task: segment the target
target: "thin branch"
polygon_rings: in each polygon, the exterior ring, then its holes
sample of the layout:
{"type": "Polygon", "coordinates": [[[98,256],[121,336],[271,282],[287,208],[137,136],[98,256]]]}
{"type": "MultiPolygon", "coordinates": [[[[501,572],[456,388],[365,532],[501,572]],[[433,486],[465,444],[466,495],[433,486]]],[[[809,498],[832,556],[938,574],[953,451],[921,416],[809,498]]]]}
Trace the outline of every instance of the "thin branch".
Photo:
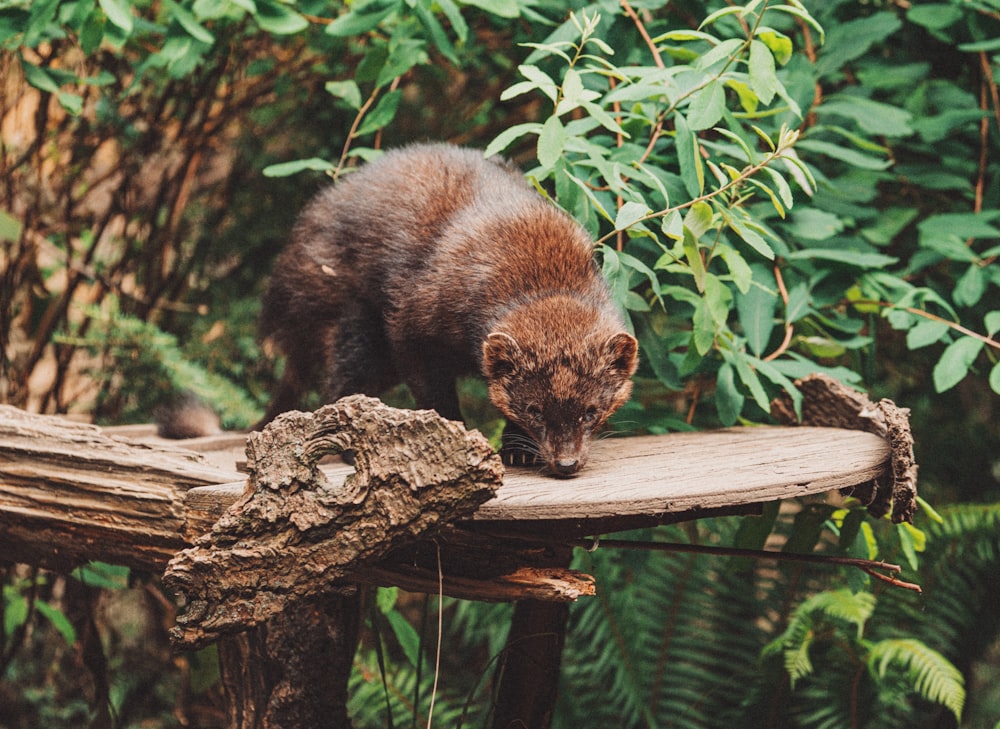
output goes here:
{"type": "Polygon", "coordinates": [[[822,564],[832,564],[858,568],[875,578],[895,586],[921,593],[920,585],[903,581],[878,571],[882,570],[896,575],[902,570],[898,564],[856,558],[814,554],[804,554],[692,544],[623,540],[594,540],[582,539],[569,542],[573,546],[592,550],[599,546],[615,548],[654,551],[663,551],[774,560],[822,564]]]}
{"type": "Polygon", "coordinates": [[[435,542],[437,553],[438,587],[438,629],[436,646],[434,676],[428,713],[427,729],[431,729],[441,667],[441,658],[443,638],[443,614],[444,610],[443,601],[443,570],[441,556],[440,544],[435,542]]]}
{"type": "MultiPolygon", "coordinates": [[[[359,110],[349,130],[340,158],[336,167],[331,176],[336,180],[340,176],[346,163],[352,143],[363,119],[374,104],[379,95],[382,88],[377,86],[373,90],[369,97],[359,110]]],[[[390,84],[389,89],[390,93],[396,89],[400,83],[401,77],[396,76],[390,84]]]]}
{"type": "MultiPolygon", "coordinates": [[[[664,217],[672,212],[687,209],[698,203],[711,200],[739,186],[776,160],[781,158],[787,150],[793,146],[798,137],[797,132],[791,132],[779,142],[778,146],[757,164],[749,166],[740,171],[739,175],[718,189],[703,194],[684,203],[651,213],[635,221],[636,224],[664,217]]],[[[618,231],[613,231],[596,240],[598,245],[616,235],[618,231]]]]}
{"type": "MultiPolygon", "coordinates": [[[[901,307],[905,312],[944,324],[953,330],[977,340],[992,348],[1000,350],[1000,342],[987,336],[969,329],[958,323],[924,310],[913,307],[901,307]]],[[[855,305],[872,305],[887,308],[900,308],[895,303],[876,300],[859,300],[850,302],[855,305]]]]}
{"type": "MultiPolygon", "coordinates": [[[[786,321],[784,339],[777,349],[765,357],[763,361],[771,361],[777,358],[787,350],[791,343],[794,330],[794,326],[792,322],[786,321]]],[[[779,265],[776,263],[773,269],[776,282],[780,295],[787,311],[789,301],[789,295],[782,276],[779,265]]]]}
{"type": "Polygon", "coordinates": [[[663,70],[665,66],[660,53],[653,42],[644,24],[627,0],[620,0],[620,3],[626,13],[633,21],[650,51],[656,65],[663,70]]]}

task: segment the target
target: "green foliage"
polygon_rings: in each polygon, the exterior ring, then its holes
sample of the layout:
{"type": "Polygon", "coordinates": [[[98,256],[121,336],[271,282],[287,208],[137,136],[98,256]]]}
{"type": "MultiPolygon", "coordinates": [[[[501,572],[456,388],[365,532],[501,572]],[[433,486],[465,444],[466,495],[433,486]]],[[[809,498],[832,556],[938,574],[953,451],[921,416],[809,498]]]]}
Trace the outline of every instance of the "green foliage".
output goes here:
{"type": "Polygon", "coordinates": [[[60,337],[61,341],[92,352],[96,359],[89,372],[98,389],[97,407],[111,409],[106,397],[124,398],[124,402],[116,403],[114,409],[124,421],[146,422],[154,411],[184,393],[190,393],[222,415],[224,425],[230,428],[247,428],[259,417],[258,405],[248,398],[244,390],[223,376],[205,369],[185,356],[174,336],[163,331],[154,324],[122,313],[113,299],[109,299],[107,311],[91,311],[86,332],[75,337],[60,337]],[[134,388],[124,383],[157,383],[154,387],[134,388]]]}
{"type": "MultiPolygon", "coordinates": [[[[58,379],[43,408],[67,410],[78,385],[63,376],[71,362],[85,362],[101,417],[142,420],[174,390],[195,390],[234,426],[252,422],[268,391],[252,329],[260,283],[295,211],[321,172],[335,177],[385,146],[418,137],[448,136],[526,161],[538,189],[592,231],[604,273],[643,346],[637,398],[615,418],[624,427],[651,431],[764,420],[770,398],[814,370],[885,392],[929,415],[923,442],[949,434],[963,447],[977,440],[984,474],[995,459],[996,427],[990,409],[1000,391],[998,273],[1000,230],[995,93],[1000,27],[990,3],[721,2],[513,0],[357,0],[347,3],[222,0],[0,0],[0,46],[41,98],[36,141],[23,149],[4,139],[9,178],[29,192],[28,212],[0,209],[1,264],[0,325],[21,328],[18,339],[0,330],[0,373],[23,403],[27,382],[50,343],[58,379]],[[118,148],[109,207],[87,196],[103,179],[85,163],[118,148]],[[36,171],[54,166],[63,188],[36,190],[36,171]],[[231,143],[246,157],[233,162],[216,153],[231,143]],[[974,401],[983,414],[960,421],[974,401]]],[[[898,560],[925,594],[872,589],[866,575],[694,555],[598,552],[579,561],[598,578],[600,596],[574,606],[556,726],[745,726],[750,715],[773,727],[932,727],[964,715],[969,727],[996,718],[963,684],[1000,630],[996,609],[1000,526],[995,505],[957,505],[917,528],[870,521],[859,509],[808,505],[792,518],[773,504],[761,520],[706,520],[687,532],[674,527],[641,534],[646,539],[760,546],[769,538],[791,550],[898,560]]],[[[425,724],[434,687],[432,610],[388,600],[374,619],[379,635],[358,654],[351,690],[357,726],[425,724]]],[[[449,601],[444,609],[445,650],[433,717],[438,726],[483,725],[490,711],[492,675],[510,608],[449,601]]],[[[24,582],[4,586],[5,626],[19,631],[32,604],[24,582]]],[[[50,625],[64,644],[71,634],[37,607],[36,631],[50,625]]],[[[69,700],[51,726],[80,724],[69,700]]],[[[992,498],[956,480],[934,486],[992,498]]],[[[938,452],[921,475],[948,459],[938,452]]]]}
{"type": "MultiPolygon", "coordinates": [[[[587,224],[601,243],[606,272],[622,307],[630,313],[652,372],[665,387],[677,389],[693,374],[714,376],[716,413],[723,424],[761,417],[775,389],[784,389],[799,404],[791,379],[838,360],[855,363],[874,346],[870,316],[880,312],[893,328],[905,331],[910,348],[941,346],[932,381],[938,393],[953,387],[984,359],[991,370],[990,383],[997,394],[1000,310],[991,310],[984,296],[997,283],[994,216],[979,201],[958,200],[950,214],[906,205],[879,211],[870,206],[896,157],[929,150],[912,127],[914,103],[942,85],[930,81],[928,66],[910,69],[927,83],[894,87],[883,102],[846,86],[809,110],[806,95],[853,60],[900,28],[897,18],[885,13],[846,24],[854,30],[863,23],[865,32],[849,35],[841,23],[812,67],[796,53],[795,42],[806,29],[823,41],[820,16],[832,17],[833,3],[817,7],[815,19],[804,6],[751,3],[710,13],[696,30],[661,30],[651,23],[647,48],[612,49],[602,38],[618,33],[628,18],[603,19],[600,3],[588,6],[539,44],[519,70],[525,80],[509,87],[504,99],[532,92],[552,106],[549,118],[508,128],[489,145],[487,153],[500,151],[525,136],[533,136],[539,165],[529,174],[554,191],[557,202],[587,224]],[[893,237],[917,219],[917,251],[902,258],[893,237]],[[691,323],[686,335],[665,324],[665,317],[691,323]],[[794,185],[808,196],[796,201],[794,185]]],[[[839,367],[829,370],[844,380],[856,381],[858,375],[839,367]]]]}

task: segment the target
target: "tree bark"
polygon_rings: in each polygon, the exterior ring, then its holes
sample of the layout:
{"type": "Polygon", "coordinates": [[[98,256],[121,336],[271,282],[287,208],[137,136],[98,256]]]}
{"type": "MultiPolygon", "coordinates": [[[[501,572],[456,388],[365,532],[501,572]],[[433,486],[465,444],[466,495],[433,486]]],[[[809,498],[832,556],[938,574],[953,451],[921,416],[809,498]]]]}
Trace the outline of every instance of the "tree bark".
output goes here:
{"type": "Polygon", "coordinates": [[[376,399],[353,395],[312,413],[291,412],[280,416],[261,433],[250,433],[247,449],[249,481],[244,496],[191,548],[181,551],[170,561],[163,582],[186,600],[172,635],[180,645],[203,645],[224,635],[248,629],[284,611],[291,603],[329,593],[366,565],[373,564],[396,547],[430,537],[448,523],[471,515],[480,504],[492,497],[502,481],[503,465],[484,437],[430,411],[407,411],[386,407],[376,399]],[[322,456],[347,451],[353,454],[356,472],[341,484],[330,483],[317,466],[322,456]]]}
{"type": "Polygon", "coordinates": [[[359,593],[320,595],[298,602],[265,622],[238,634],[224,637],[218,643],[220,668],[224,689],[229,729],[338,729],[351,726],[347,711],[348,681],[357,644],[360,620],[359,593]]]}

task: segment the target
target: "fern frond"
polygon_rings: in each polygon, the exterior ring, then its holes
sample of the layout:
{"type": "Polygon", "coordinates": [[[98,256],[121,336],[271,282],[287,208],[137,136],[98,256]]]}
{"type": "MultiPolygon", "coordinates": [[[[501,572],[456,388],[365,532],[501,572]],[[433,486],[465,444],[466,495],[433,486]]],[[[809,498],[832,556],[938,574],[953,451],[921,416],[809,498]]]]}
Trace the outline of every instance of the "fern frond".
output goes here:
{"type": "Polygon", "coordinates": [[[849,590],[843,589],[822,592],[808,598],[802,605],[801,610],[808,612],[819,612],[829,618],[847,623],[856,627],[858,640],[862,636],[865,625],[875,609],[876,599],[871,593],[863,592],[853,593],[849,590]]]}
{"type": "Polygon", "coordinates": [[[914,691],[926,700],[943,705],[953,713],[957,721],[960,721],[965,699],[964,678],[956,667],[941,654],[915,639],[887,639],[874,644],[869,652],[867,663],[870,673],[878,680],[884,680],[891,669],[896,668],[905,674],[914,691]]]}
{"type": "Polygon", "coordinates": [[[804,639],[784,650],[784,666],[789,676],[792,689],[794,689],[797,681],[813,672],[813,666],[809,656],[809,649],[812,644],[815,634],[810,629],[804,639]]]}

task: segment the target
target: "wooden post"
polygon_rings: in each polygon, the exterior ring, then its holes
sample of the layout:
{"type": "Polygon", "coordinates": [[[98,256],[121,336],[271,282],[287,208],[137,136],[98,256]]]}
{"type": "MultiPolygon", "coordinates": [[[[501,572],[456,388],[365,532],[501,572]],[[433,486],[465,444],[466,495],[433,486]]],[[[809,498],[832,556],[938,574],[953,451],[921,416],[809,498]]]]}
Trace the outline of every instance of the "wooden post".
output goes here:
{"type": "Polygon", "coordinates": [[[224,637],[218,643],[221,679],[223,683],[229,729],[284,729],[322,727],[340,728],[352,726],[347,711],[347,686],[357,645],[360,618],[359,595],[355,594],[322,594],[291,604],[287,609],[264,622],[241,633],[224,637]]]}

